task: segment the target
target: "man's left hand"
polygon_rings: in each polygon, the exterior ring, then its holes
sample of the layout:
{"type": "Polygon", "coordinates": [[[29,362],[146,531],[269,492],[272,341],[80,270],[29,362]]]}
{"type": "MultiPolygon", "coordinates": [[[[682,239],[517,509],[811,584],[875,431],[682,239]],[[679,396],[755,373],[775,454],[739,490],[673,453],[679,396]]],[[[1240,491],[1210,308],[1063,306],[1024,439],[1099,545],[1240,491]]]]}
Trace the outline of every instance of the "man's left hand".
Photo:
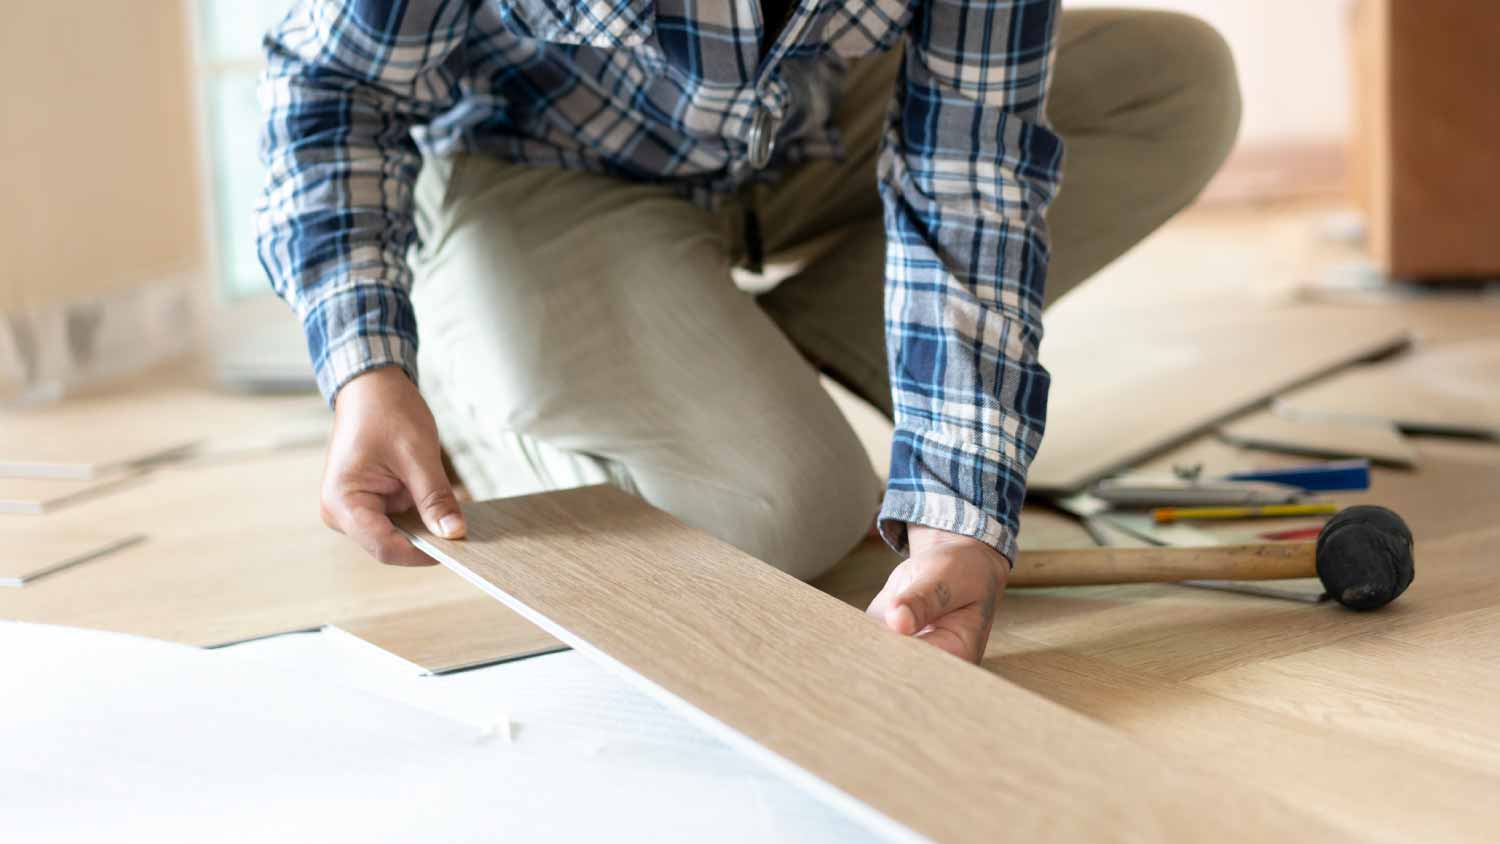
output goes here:
{"type": "Polygon", "coordinates": [[[966,660],[977,663],[983,655],[991,629],[995,607],[1009,572],[1009,562],[995,549],[973,538],[915,524],[909,526],[910,556],[894,570],[866,612],[902,635],[913,635],[966,660]]]}

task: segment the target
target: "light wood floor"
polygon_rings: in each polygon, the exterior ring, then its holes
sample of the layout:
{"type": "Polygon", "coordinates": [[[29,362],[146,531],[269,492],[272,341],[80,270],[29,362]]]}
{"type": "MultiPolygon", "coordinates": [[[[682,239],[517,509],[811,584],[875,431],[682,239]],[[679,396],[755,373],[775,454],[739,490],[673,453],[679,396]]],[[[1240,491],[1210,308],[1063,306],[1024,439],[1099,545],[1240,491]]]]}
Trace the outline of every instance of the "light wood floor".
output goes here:
{"type": "MultiPolygon", "coordinates": [[[[1403,513],[1418,537],[1417,579],[1405,597],[1381,612],[1359,615],[1344,610],[1166,585],[1015,591],[1003,600],[985,668],[1155,748],[1217,770],[1250,789],[1272,792],[1340,828],[1391,841],[1492,840],[1500,816],[1500,623],[1500,444],[1423,438],[1413,440],[1420,462],[1416,470],[1378,469],[1373,491],[1341,500],[1382,503],[1403,513]]],[[[445,605],[473,597],[470,587],[441,570],[383,570],[317,524],[315,502],[318,455],[305,453],[156,473],[132,493],[99,497],[51,516],[5,516],[11,519],[89,521],[96,512],[151,535],[150,544],[0,595],[0,616],[119,629],[203,644],[331,622],[445,605]],[[256,514],[249,524],[233,524],[235,512],[256,514]]],[[[1315,237],[1329,207],[1315,203],[1271,208],[1204,209],[1188,213],[1060,306],[1080,324],[1190,310],[1196,301],[1281,301],[1314,295],[1298,286],[1358,257],[1357,251],[1315,237]]],[[[1469,295],[1387,301],[1366,296],[1339,299],[1401,314],[1430,343],[1496,335],[1500,304],[1469,295]]],[[[895,559],[881,546],[867,543],[819,584],[857,606],[872,598],[895,559]]],[[[1301,461],[1201,438],[1162,457],[1159,463],[1203,462],[1211,469],[1301,461]]],[[[1028,508],[1022,547],[1063,547],[1091,544],[1080,527],[1052,511],[1028,508]]],[[[883,430],[864,407],[850,411],[879,465],[884,463],[883,430]]]]}
{"type": "MultiPolygon", "coordinates": [[[[1246,786],[1268,790],[1372,841],[1493,840],[1500,820],[1500,443],[1414,437],[1420,465],[1414,470],[1376,469],[1371,492],[1335,497],[1343,503],[1380,503],[1403,514],[1417,537],[1417,577],[1409,592],[1384,610],[1360,615],[1330,604],[1314,605],[1165,585],[1011,591],[1003,600],[984,665],[1005,678],[1129,734],[1145,744],[1221,770],[1246,786]]],[[[1253,209],[1197,211],[1178,221],[1106,273],[1099,286],[1061,304],[1107,317],[1138,309],[1229,296],[1275,300],[1302,295],[1294,286],[1358,257],[1352,249],[1319,241],[1313,234],[1324,212],[1314,204],[1259,213],[1253,209]]],[[[1446,343],[1500,332],[1500,302],[1468,295],[1385,302],[1356,297],[1383,311],[1400,312],[1428,343],[1446,343]]],[[[1307,462],[1203,437],[1152,461],[1156,467],[1199,462],[1211,471],[1307,462]]],[[[885,548],[868,543],[821,583],[858,606],[872,597],[895,559],[885,548]]],[[[1041,508],[1031,508],[1022,527],[1022,548],[1088,544],[1080,528],[1041,508]]]]}

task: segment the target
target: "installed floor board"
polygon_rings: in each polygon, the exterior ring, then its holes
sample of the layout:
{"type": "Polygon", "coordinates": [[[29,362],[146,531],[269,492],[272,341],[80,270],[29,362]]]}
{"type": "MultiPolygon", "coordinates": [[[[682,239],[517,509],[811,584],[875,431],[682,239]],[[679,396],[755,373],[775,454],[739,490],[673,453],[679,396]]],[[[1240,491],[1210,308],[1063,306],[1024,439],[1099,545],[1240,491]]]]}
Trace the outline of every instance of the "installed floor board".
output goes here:
{"type": "Polygon", "coordinates": [[[44,535],[67,537],[94,531],[107,537],[137,532],[149,534],[148,541],[20,589],[0,591],[0,618],[103,629],[196,645],[210,645],[324,625],[330,621],[421,607],[473,597],[472,587],[440,567],[408,568],[380,566],[350,541],[320,524],[316,501],[323,456],[315,450],[253,460],[156,470],[128,494],[104,497],[50,516],[8,518],[0,527],[22,523],[34,536],[39,524],[58,520],[44,535]]]}
{"type": "Polygon", "coordinates": [[[1264,708],[1308,722],[1320,728],[1335,727],[1342,732],[1381,739],[1390,745],[1418,746],[1481,771],[1500,771],[1500,732],[1495,729],[1496,700],[1500,698],[1500,667],[1485,664],[1447,648],[1406,644],[1377,635],[1346,640],[1284,657],[1262,661],[1198,678],[1191,684],[1221,697],[1264,708]],[[1463,687],[1465,694],[1452,695],[1453,687],[1463,687]]]}
{"type": "Polygon", "coordinates": [[[1263,708],[1220,697],[1189,685],[1163,680],[1063,648],[1050,648],[1012,634],[994,637],[984,666],[1017,684],[1121,730],[1152,747],[1211,766],[1235,780],[1279,794],[1363,840],[1396,842],[1423,841],[1489,841],[1495,818],[1488,805],[1500,783],[1496,770],[1478,773],[1418,744],[1395,744],[1342,731],[1340,724],[1316,725],[1263,708]]]}
{"type": "Polygon", "coordinates": [[[1019,840],[1201,840],[1205,837],[1251,840],[1307,835],[1340,837],[1336,831],[1287,803],[1244,790],[1229,791],[1213,774],[1178,767],[1104,728],[910,638],[895,636],[861,613],[611,488],[592,488],[469,505],[469,539],[457,542],[433,538],[411,519],[405,522],[424,549],[582,651],[615,667],[664,701],[692,714],[726,740],[764,759],[877,828],[949,842],[991,841],[999,829],[1019,840]]]}
{"type": "Polygon", "coordinates": [[[338,621],[333,626],[418,666],[428,673],[438,674],[562,650],[567,646],[490,597],[477,596],[468,599],[338,621]]]}
{"type": "MultiPolygon", "coordinates": [[[[1182,681],[1248,664],[1311,650],[1343,639],[1421,623],[1479,607],[1500,604],[1500,580],[1478,560],[1486,534],[1473,534],[1417,547],[1417,576],[1412,586],[1394,603],[1379,612],[1354,613],[1330,603],[1315,606],[1170,586],[1163,587],[1148,606],[1126,603],[1078,618],[1043,617],[1033,622],[997,620],[997,628],[1056,646],[1065,646],[1165,680],[1182,681]]],[[[1011,607],[1025,596],[1008,596],[1011,607]]]]}
{"type": "MultiPolygon", "coordinates": [[[[1405,624],[1385,633],[1388,638],[1409,644],[1440,647],[1470,659],[1500,663],[1500,611],[1490,605],[1481,608],[1429,620],[1405,624]]],[[[1500,576],[1500,563],[1496,564],[1496,576],[1500,576]]]]}

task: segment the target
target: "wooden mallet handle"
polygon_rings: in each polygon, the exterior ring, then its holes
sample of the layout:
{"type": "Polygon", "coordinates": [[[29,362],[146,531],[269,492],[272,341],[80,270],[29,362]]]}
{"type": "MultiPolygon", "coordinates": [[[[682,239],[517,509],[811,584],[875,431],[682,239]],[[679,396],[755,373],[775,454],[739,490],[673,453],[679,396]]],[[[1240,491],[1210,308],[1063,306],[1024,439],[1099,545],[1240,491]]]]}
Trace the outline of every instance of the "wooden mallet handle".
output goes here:
{"type": "Polygon", "coordinates": [[[1197,580],[1263,580],[1317,576],[1314,543],[1275,544],[1197,547],[1193,548],[1095,548],[1021,552],[1007,582],[1014,587],[1066,586],[1197,580]]]}
{"type": "Polygon", "coordinates": [[[1414,541],[1408,526],[1392,511],[1376,506],[1355,506],[1339,512],[1324,525],[1316,543],[1299,543],[1181,548],[1109,548],[1020,552],[1008,584],[1015,587],[1085,585],[1194,580],[1261,580],[1318,576],[1330,596],[1348,608],[1363,610],[1382,607],[1400,595],[1414,579],[1414,541]]]}

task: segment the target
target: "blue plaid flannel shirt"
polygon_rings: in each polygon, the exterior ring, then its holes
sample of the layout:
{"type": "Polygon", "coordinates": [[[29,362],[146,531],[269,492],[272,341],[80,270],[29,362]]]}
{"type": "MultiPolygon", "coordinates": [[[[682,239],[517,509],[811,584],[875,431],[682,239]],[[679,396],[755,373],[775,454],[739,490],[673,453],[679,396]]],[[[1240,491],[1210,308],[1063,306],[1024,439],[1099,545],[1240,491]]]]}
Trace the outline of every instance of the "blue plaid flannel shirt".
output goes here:
{"type": "Polygon", "coordinates": [[[1043,287],[1048,255],[1044,210],[1058,187],[1063,146],[1043,118],[1058,0],[801,0],[766,53],[759,0],[302,0],[265,39],[268,63],[259,92],[266,116],[261,153],[270,173],[257,217],[259,255],[276,289],[303,321],[321,390],[330,398],[351,378],[371,368],[399,364],[415,379],[416,330],[406,255],[415,240],[412,192],[423,154],[485,153],[509,161],[574,168],[674,185],[703,205],[804,160],[841,154],[831,117],[847,59],[904,45],[904,68],[890,105],[878,171],[887,232],[886,322],[896,430],[880,530],[894,547],[904,550],[909,522],[983,539],[1013,560],[1026,469],[1042,437],[1049,377],[1038,361],[1043,287]],[[776,153],[767,166],[753,154],[755,134],[773,126],[776,153]]]}

